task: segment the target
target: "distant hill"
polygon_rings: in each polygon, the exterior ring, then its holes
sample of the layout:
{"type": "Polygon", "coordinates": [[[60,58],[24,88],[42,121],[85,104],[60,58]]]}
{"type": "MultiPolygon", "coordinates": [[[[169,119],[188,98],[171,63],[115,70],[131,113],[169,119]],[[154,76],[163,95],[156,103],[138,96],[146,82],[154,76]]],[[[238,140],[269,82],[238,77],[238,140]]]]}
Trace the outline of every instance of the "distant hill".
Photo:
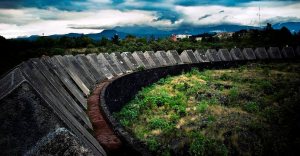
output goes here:
{"type": "MultiPolygon", "coordinates": [[[[103,37],[110,39],[116,34],[118,34],[121,39],[125,38],[126,36],[130,34],[139,37],[146,37],[148,38],[153,35],[154,37],[159,38],[165,37],[169,36],[173,34],[188,34],[195,35],[204,33],[219,32],[233,32],[238,31],[244,29],[261,29],[258,27],[238,25],[231,25],[227,24],[227,25],[205,26],[199,26],[183,25],[173,30],[164,30],[157,28],[149,26],[142,26],[138,25],[128,26],[118,26],[109,30],[105,30],[99,33],[87,34],[84,35],[86,35],[95,40],[99,40],[103,37]]],[[[280,29],[285,26],[286,27],[292,32],[299,32],[300,30],[300,22],[289,22],[285,23],[281,23],[275,24],[273,26],[274,29],[280,29]]],[[[84,34],[82,34],[76,33],[68,33],[70,34],[56,35],[50,35],[49,37],[56,38],[63,37],[61,36],[75,37],[79,37],[84,34]]],[[[21,37],[21,39],[35,40],[35,39],[40,36],[34,35],[33,36],[27,37],[21,37]]]]}
{"type": "Polygon", "coordinates": [[[299,32],[300,30],[300,22],[288,22],[284,23],[280,23],[273,25],[273,28],[277,29],[281,29],[282,27],[286,27],[292,32],[299,32]]]}

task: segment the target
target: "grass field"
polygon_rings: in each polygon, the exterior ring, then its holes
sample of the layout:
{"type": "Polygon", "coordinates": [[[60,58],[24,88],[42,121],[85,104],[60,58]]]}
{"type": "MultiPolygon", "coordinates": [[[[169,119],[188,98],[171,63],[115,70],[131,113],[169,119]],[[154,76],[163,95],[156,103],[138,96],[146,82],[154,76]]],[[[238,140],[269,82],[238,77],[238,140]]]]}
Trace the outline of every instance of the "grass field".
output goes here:
{"type": "Polygon", "coordinates": [[[152,85],[142,89],[131,102],[124,106],[122,110],[114,115],[126,129],[130,132],[137,138],[145,142],[150,151],[157,155],[295,155],[299,154],[300,140],[299,134],[300,130],[300,62],[294,62],[292,63],[270,63],[266,64],[254,63],[249,64],[236,68],[217,70],[209,70],[199,71],[195,68],[190,72],[177,76],[164,78],[152,85]]]}

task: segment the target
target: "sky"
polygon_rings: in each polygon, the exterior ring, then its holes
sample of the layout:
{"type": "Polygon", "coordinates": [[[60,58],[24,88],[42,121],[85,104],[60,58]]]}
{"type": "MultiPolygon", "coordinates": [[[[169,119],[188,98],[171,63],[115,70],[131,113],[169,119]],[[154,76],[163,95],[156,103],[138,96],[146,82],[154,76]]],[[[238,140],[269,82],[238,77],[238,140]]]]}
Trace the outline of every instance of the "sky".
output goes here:
{"type": "Polygon", "coordinates": [[[38,35],[67,34],[65,33],[98,33],[105,29],[111,29],[117,26],[132,26],[136,25],[147,26],[152,26],[161,29],[175,29],[181,26],[208,26],[226,24],[257,26],[264,25],[268,23],[300,22],[300,0],[229,0],[0,0],[0,35],[9,38],[14,38],[23,36],[38,35]]]}

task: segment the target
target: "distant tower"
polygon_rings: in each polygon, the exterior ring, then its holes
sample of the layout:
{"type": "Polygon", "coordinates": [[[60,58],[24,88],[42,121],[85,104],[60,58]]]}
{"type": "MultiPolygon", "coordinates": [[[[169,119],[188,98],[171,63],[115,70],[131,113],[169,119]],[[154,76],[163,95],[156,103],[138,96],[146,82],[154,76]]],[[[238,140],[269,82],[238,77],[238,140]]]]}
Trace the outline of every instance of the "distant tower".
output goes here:
{"type": "Polygon", "coordinates": [[[259,20],[259,27],[261,27],[261,23],[260,20],[261,16],[260,12],[261,8],[260,10],[260,4],[259,7],[259,14],[258,12],[259,20]]]}
{"type": "Polygon", "coordinates": [[[258,12],[258,16],[259,20],[258,18],[258,24],[261,29],[261,12],[260,1],[257,3],[259,3],[258,12]]]}

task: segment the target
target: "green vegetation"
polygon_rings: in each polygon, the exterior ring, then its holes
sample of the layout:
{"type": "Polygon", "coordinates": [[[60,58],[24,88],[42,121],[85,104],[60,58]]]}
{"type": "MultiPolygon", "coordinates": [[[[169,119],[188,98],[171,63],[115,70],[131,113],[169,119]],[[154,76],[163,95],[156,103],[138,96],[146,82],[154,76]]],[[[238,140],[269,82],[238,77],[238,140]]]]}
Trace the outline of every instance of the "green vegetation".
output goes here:
{"type": "Polygon", "coordinates": [[[299,132],[300,92],[299,88],[300,84],[300,61],[291,63],[266,63],[268,64],[254,63],[248,64],[241,67],[221,70],[209,70],[199,71],[196,69],[178,76],[164,78],[152,85],[142,89],[131,102],[124,106],[120,112],[113,114],[119,120],[124,127],[140,140],[145,142],[150,150],[156,155],[295,155],[299,154],[300,140],[299,132]]]}
{"type": "Polygon", "coordinates": [[[94,40],[84,35],[77,37],[69,37],[65,36],[61,37],[53,38],[45,36],[39,37],[35,40],[6,39],[0,35],[0,45],[2,53],[0,59],[0,74],[2,74],[16,65],[30,58],[36,57],[40,57],[44,55],[50,56],[57,55],[76,54],[81,53],[85,54],[89,53],[114,52],[123,52],[127,51],[132,52],[137,50],[144,51],[151,50],[155,51],[162,50],[177,50],[179,53],[187,49],[193,49],[191,50],[214,48],[218,49],[223,48],[230,48],[237,47],[242,48],[247,47],[251,48],[275,46],[284,47],[287,45],[296,47],[300,42],[300,32],[292,34],[287,28],[283,27],[282,29],[278,30],[273,29],[271,25],[267,25],[263,30],[242,30],[234,33],[232,37],[226,38],[222,38],[214,37],[214,34],[202,34],[203,38],[201,41],[196,41],[195,38],[180,40],[176,42],[172,41],[169,37],[165,38],[156,38],[153,36],[146,38],[141,38],[130,35],[123,39],[121,39],[117,36],[113,36],[112,38],[106,38],[104,37],[99,40],[94,40]]]}

